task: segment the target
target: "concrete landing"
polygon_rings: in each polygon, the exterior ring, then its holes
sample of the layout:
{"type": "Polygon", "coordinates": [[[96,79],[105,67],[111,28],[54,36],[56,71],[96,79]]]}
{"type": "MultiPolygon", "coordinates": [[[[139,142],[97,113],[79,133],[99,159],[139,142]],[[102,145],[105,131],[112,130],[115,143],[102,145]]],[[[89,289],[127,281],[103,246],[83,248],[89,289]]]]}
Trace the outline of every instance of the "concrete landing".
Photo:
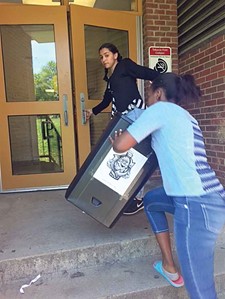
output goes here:
{"type": "Polygon", "coordinates": [[[60,191],[52,191],[8,194],[0,194],[0,234],[1,238],[0,249],[0,260],[5,259],[17,258],[23,256],[31,256],[39,254],[51,252],[57,250],[73,249],[75,247],[83,248],[81,247],[94,246],[100,243],[107,243],[116,242],[147,237],[151,234],[145,215],[142,211],[134,216],[122,216],[113,228],[109,229],[104,226],[80,211],[80,210],[70,203],[66,201],[64,197],[65,191],[60,191]]]}
{"type": "MultiPolygon", "coordinates": [[[[0,194],[0,299],[15,299],[19,298],[30,299],[62,299],[66,298],[81,299],[139,298],[168,299],[186,299],[184,288],[178,290],[170,286],[154,272],[151,265],[154,260],[159,257],[159,251],[153,234],[149,227],[147,220],[143,211],[133,216],[122,216],[112,229],[107,228],[82,212],[64,198],[65,190],[50,191],[8,194],[0,194]],[[33,285],[25,289],[25,294],[20,294],[19,289],[22,284],[26,284],[40,273],[42,277],[33,285]]],[[[225,230],[218,241],[216,259],[216,274],[217,288],[221,299],[225,299],[224,291],[225,265],[225,230]]]]}
{"type": "Polygon", "coordinates": [[[0,234],[1,238],[0,247],[0,272],[2,282],[23,278],[30,277],[41,271],[51,273],[63,269],[67,269],[73,267],[78,268],[88,266],[94,266],[100,264],[126,260],[128,256],[132,258],[151,255],[157,250],[155,239],[148,225],[144,212],[142,211],[133,216],[122,216],[118,221],[113,228],[109,229],[83,213],[73,205],[64,199],[65,191],[52,191],[9,194],[0,194],[0,220],[0,234]]]}

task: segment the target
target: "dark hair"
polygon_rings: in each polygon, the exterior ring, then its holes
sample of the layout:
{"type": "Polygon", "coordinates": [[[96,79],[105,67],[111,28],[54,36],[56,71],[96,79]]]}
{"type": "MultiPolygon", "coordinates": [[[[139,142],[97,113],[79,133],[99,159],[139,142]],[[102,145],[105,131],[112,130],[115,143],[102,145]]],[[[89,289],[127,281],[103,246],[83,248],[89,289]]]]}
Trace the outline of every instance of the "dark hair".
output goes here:
{"type": "MultiPolygon", "coordinates": [[[[122,57],[118,49],[114,44],[110,43],[105,43],[101,45],[98,51],[100,52],[100,50],[104,49],[102,48],[107,48],[108,50],[114,54],[118,53],[118,59],[117,57],[118,62],[122,60],[122,57]]],[[[105,68],[105,74],[103,79],[106,81],[108,81],[108,75],[107,77],[108,71],[109,70],[105,68]]]]}
{"type": "Polygon", "coordinates": [[[197,101],[200,99],[201,93],[199,86],[196,85],[195,80],[193,76],[189,74],[180,75],[180,76],[174,73],[164,73],[155,78],[151,85],[152,90],[154,91],[159,88],[162,88],[168,101],[172,101],[176,103],[178,103],[183,100],[184,101],[197,101]]]}

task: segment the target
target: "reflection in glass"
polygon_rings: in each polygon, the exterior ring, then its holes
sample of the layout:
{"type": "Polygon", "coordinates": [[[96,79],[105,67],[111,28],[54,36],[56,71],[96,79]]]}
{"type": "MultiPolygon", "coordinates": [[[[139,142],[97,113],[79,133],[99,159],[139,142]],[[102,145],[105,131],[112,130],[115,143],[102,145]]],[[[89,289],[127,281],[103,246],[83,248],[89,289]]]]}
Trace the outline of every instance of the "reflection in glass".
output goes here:
{"type": "Polygon", "coordinates": [[[26,174],[50,173],[61,172],[63,171],[63,165],[62,146],[60,122],[60,116],[56,114],[54,115],[44,115],[22,116],[9,116],[9,126],[11,150],[12,172],[13,175],[26,174]]]}
{"type": "Polygon", "coordinates": [[[101,100],[104,93],[106,87],[106,83],[103,79],[104,75],[104,68],[100,62],[98,50],[100,46],[104,43],[108,42],[112,43],[116,45],[123,58],[128,57],[129,54],[128,49],[128,33],[127,31],[105,28],[101,27],[89,26],[85,25],[85,41],[86,63],[87,74],[88,94],[88,99],[101,100]]]}
{"type": "Polygon", "coordinates": [[[22,102],[45,101],[54,101],[58,100],[58,84],[54,33],[54,29],[53,25],[1,25],[0,30],[2,41],[4,71],[6,90],[6,98],[7,102],[22,102]]]}
{"type": "MultiPolygon", "coordinates": [[[[91,26],[85,25],[85,41],[86,63],[87,76],[88,94],[88,100],[102,100],[103,95],[106,88],[106,83],[103,79],[104,75],[104,68],[100,62],[98,50],[101,45],[106,42],[112,43],[116,45],[120,53],[124,58],[129,57],[128,44],[128,32],[126,31],[107,28],[91,26]]],[[[103,132],[105,128],[111,117],[111,113],[107,113],[103,112],[96,116],[92,116],[89,122],[90,126],[90,142],[92,147],[96,144],[99,138],[103,132]]]]}
{"type": "Polygon", "coordinates": [[[108,124],[111,118],[111,113],[101,113],[96,116],[90,118],[90,134],[91,148],[93,148],[96,144],[99,139],[103,133],[107,124],[108,124]]]}

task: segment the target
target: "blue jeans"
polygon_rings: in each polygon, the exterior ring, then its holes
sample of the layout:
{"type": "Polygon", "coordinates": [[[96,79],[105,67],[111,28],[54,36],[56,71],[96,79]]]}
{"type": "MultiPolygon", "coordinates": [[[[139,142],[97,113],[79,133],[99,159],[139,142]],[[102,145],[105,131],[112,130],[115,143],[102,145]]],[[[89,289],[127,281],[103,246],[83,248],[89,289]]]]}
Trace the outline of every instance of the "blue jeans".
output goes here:
{"type": "Polygon", "coordinates": [[[214,280],[214,252],[216,239],[221,231],[225,222],[225,200],[217,193],[211,193],[203,196],[189,197],[175,197],[167,196],[163,188],[161,187],[150,191],[144,196],[144,206],[145,212],[154,232],[157,233],[168,231],[168,225],[165,212],[174,214],[174,235],[177,253],[182,275],[184,279],[186,289],[191,299],[217,299],[214,280]]]}

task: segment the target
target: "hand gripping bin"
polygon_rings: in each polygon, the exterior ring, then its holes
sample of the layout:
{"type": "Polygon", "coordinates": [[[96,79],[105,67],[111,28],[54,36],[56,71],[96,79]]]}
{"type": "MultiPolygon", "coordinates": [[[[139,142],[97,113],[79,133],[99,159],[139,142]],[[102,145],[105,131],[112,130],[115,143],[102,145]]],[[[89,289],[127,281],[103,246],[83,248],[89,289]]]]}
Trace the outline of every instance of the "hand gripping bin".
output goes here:
{"type": "Polygon", "coordinates": [[[151,135],[127,152],[122,154],[118,154],[113,151],[109,136],[114,136],[114,132],[120,129],[125,130],[133,121],[129,114],[127,116],[117,115],[111,120],[98,142],[85,161],[66,191],[66,199],[87,214],[107,227],[112,227],[118,219],[124,210],[128,207],[132,200],[143,186],[158,166],[157,158],[151,147],[151,135]]]}

